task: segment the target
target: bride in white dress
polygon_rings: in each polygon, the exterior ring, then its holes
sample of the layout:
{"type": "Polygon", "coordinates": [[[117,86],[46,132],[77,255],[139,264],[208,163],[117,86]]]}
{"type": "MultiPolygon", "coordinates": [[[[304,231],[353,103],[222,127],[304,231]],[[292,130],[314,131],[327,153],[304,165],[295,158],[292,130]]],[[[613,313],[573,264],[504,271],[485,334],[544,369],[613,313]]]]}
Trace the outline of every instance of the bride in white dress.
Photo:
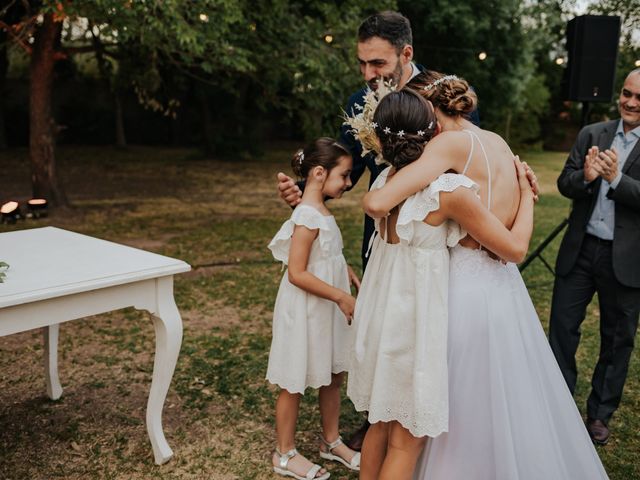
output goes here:
{"type": "MultiPolygon", "coordinates": [[[[356,337],[353,357],[350,363],[347,393],[357,410],[366,411],[372,425],[367,434],[362,449],[361,479],[409,479],[427,437],[435,437],[448,430],[448,407],[447,340],[449,253],[448,248],[466,236],[461,227],[483,241],[494,251],[507,258],[520,261],[524,258],[533,228],[533,194],[522,165],[511,163],[511,176],[515,178],[516,167],[520,172],[520,188],[526,193],[520,206],[516,223],[510,231],[484,206],[477,195],[478,185],[464,175],[443,173],[425,189],[408,198],[384,219],[376,221],[376,234],[356,304],[354,322],[356,337]]],[[[392,165],[378,176],[371,189],[381,188],[389,177],[419,157],[425,144],[436,131],[436,119],[432,106],[412,90],[402,90],[385,95],[376,109],[373,121],[383,157],[392,165]]]]}
{"type": "MultiPolygon", "coordinates": [[[[451,249],[449,289],[448,373],[449,385],[449,431],[429,441],[417,466],[414,478],[422,480],[587,480],[608,478],[551,351],[525,286],[515,265],[494,259],[470,236],[451,249]]],[[[487,206],[509,229],[518,210],[519,194],[512,172],[512,154],[504,141],[493,133],[479,129],[465,119],[464,114],[474,107],[475,96],[462,79],[432,72],[415,78],[412,86],[433,103],[443,132],[430,141],[419,160],[401,170],[380,189],[369,192],[363,201],[368,215],[380,218],[405,199],[423,189],[443,172],[451,170],[464,173],[480,185],[480,195],[487,206]]]]}

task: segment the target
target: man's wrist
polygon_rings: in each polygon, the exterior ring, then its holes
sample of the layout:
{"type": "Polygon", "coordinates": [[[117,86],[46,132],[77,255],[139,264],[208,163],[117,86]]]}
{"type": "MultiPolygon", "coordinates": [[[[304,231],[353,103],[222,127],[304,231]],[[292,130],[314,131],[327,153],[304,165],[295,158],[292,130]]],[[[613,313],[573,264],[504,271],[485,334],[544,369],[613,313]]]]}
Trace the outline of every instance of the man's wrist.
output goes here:
{"type": "Polygon", "coordinates": [[[617,187],[621,180],[622,176],[622,172],[618,171],[617,175],[616,176],[610,184],[610,187],[614,189],[617,188],[617,187]]]}

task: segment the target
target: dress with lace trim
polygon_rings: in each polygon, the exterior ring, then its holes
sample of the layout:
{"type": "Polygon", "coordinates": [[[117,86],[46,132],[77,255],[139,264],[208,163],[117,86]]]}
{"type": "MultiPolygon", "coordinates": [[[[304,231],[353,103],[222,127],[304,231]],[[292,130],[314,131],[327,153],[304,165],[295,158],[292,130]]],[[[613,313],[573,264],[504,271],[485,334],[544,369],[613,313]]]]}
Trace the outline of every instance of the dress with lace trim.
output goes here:
{"type": "Polygon", "coordinates": [[[319,234],[317,240],[323,252],[330,253],[331,247],[331,237],[332,223],[335,223],[333,216],[324,216],[316,209],[308,205],[301,204],[296,207],[289,220],[284,223],[268,245],[275,259],[282,262],[286,265],[288,261],[291,239],[296,225],[304,226],[312,230],[319,229],[319,234]]]}
{"type": "MultiPolygon", "coordinates": [[[[409,243],[414,239],[415,223],[422,224],[429,213],[436,211],[440,208],[440,192],[451,192],[460,187],[470,188],[478,195],[479,187],[475,182],[465,175],[450,173],[446,173],[441,175],[427,187],[406,199],[399,212],[396,229],[399,238],[409,243]]],[[[453,221],[447,221],[447,247],[453,247],[468,234],[463,228],[453,221]]]]}
{"type": "MultiPolygon", "coordinates": [[[[396,230],[401,242],[391,245],[378,235],[372,243],[372,253],[365,272],[356,304],[354,321],[356,337],[351,358],[347,392],[358,411],[369,411],[369,422],[396,420],[416,437],[427,436],[435,437],[448,430],[448,394],[447,349],[449,261],[448,245],[465,236],[463,231],[451,227],[453,221],[434,226],[424,223],[425,216],[440,207],[439,194],[459,187],[477,189],[474,183],[464,176],[445,174],[437,178],[430,186],[410,197],[401,205],[396,230]]],[[[388,177],[389,169],[385,169],[372,185],[371,190],[382,188],[388,177]]],[[[380,223],[376,221],[376,229],[380,233],[380,223]]]]}
{"type": "MultiPolygon", "coordinates": [[[[292,393],[303,393],[307,387],[316,388],[332,383],[332,374],[347,371],[348,353],[352,345],[352,329],[347,323],[345,316],[334,302],[311,294],[291,283],[286,271],[281,280],[274,308],[272,334],[272,341],[266,378],[271,382],[292,393]]],[[[347,265],[342,252],[342,236],[333,216],[324,216],[316,209],[307,205],[299,205],[292,213],[291,218],[285,222],[274,237],[269,246],[275,258],[287,265],[292,235],[297,224],[319,232],[310,249],[306,271],[335,288],[350,293],[347,265]]]]}

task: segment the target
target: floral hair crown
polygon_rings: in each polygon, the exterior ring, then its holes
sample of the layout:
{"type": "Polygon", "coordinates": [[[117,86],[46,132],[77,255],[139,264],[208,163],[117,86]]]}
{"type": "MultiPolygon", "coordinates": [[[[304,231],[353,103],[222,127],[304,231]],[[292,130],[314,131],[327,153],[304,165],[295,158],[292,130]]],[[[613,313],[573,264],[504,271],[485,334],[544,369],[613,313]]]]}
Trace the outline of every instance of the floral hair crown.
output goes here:
{"type": "MultiPolygon", "coordinates": [[[[405,132],[404,130],[400,130],[397,132],[392,131],[389,127],[380,127],[383,133],[387,135],[396,135],[401,138],[408,134],[412,134],[409,132],[405,132]]],[[[434,125],[434,121],[431,121],[424,130],[419,130],[415,133],[420,137],[424,137],[428,131],[432,129],[434,125]]],[[[379,127],[377,123],[373,121],[372,126],[375,130],[379,127]]]]}
{"type": "Polygon", "coordinates": [[[428,91],[436,87],[442,83],[446,81],[454,80],[458,80],[459,78],[455,75],[446,75],[442,77],[427,85],[423,87],[423,90],[428,91]]]}
{"type": "Polygon", "coordinates": [[[370,89],[365,92],[363,105],[356,103],[352,112],[343,114],[344,124],[350,127],[350,131],[362,146],[362,157],[372,152],[376,155],[375,162],[379,165],[385,162],[380,151],[377,135],[375,130],[377,126],[373,120],[374,113],[380,100],[389,93],[396,90],[396,86],[390,81],[378,79],[378,87],[375,91],[370,89]]]}

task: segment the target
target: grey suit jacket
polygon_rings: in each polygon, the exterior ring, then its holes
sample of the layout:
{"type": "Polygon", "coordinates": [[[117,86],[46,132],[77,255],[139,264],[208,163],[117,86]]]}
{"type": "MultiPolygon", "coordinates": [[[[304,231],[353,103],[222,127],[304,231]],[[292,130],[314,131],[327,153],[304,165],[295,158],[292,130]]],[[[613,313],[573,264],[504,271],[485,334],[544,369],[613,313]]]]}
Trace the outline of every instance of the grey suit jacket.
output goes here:
{"type": "MultiPolygon", "coordinates": [[[[573,200],[572,210],[569,219],[569,226],[561,244],[556,264],[557,275],[566,275],[573,267],[578,256],[590,217],[594,208],[602,179],[598,178],[585,186],[583,169],[585,156],[591,146],[597,145],[601,151],[610,148],[616,131],[619,120],[590,124],[581,130],[562,171],[557,181],[557,185],[561,194],[573,200]]],[[[606,196],[615,201],[615,218],[614,237],[612,250],[614,274],[619,282],[629,287],[640,288],[640,140],[630,153],[623,167],[621,180],[616,189],[610,188],[606,196]]]]}

